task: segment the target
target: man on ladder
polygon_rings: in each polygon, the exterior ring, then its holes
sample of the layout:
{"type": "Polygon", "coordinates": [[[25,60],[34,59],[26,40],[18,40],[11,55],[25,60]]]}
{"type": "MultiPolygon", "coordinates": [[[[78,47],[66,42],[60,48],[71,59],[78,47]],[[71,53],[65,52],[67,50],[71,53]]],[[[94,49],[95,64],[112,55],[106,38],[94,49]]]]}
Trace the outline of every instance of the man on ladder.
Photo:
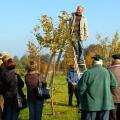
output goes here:
{"type": "Polygon", "coordinates": [[[73,39],[72,44],[74,48],[75,52],[77,56],[78,62],[81,60],[84,60],[83,44],[83,41],[87,39],[88,35],[88,29],[87,20],[85,16],[83,14],[84,8],[82,6],[78,6],[76,10],[76,12],[72,13],[70,18],[69,19],[71,27],[71,35],[72,33],[74,37],[74,41],[73,39]]]}
{"type": "Polygon", "coordinates": [[[58,16],[62,19],[60,20],[63,20],[67,22],[68,20],[70,27],[70,33],[72,37],[72,41],[71,42],[73,46],[74,50],[73,48],[74,52],[74,59],[75,63],[78,67],[78,76],[82,76],[80,74],[84,72],[86,70],[86,66],[84,58],[83,43],[83,41],[87,39],[88,35],[88,29],[87,20],[85,16],[83,14],[84,8],[82,6],[78,6],[76,10],[77,11],[71,14],[69,14],[65,11],[62,11],[62,16],[58,16]],[[81,73],[80,66],[82,66],[83,67],[84,65],[84,71],[83,69],[81,73]]]}

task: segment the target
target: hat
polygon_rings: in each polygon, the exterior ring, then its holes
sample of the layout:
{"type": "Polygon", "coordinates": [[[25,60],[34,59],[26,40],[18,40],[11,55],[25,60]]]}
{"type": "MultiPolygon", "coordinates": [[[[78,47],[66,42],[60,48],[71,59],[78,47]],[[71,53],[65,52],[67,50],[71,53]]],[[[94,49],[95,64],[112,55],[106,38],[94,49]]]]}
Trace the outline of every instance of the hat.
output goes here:
{"type": "Polygon", "coordinates": [[[120,53],[112,55],[112,58],[115,59],[120,59],[120,53]]]}
{"type": "Polygon", "coordinates": [[[2,59],[7,60],[10,58],[10,54],[6,51],[5,50],[2,54],[2,59]]]}
{"type": "Polygon", "coordinates": [[[96,55],[91,58],[94,59],[96,61],[103,60],[103,56],[102,58],[100,55],[96,55]]]}

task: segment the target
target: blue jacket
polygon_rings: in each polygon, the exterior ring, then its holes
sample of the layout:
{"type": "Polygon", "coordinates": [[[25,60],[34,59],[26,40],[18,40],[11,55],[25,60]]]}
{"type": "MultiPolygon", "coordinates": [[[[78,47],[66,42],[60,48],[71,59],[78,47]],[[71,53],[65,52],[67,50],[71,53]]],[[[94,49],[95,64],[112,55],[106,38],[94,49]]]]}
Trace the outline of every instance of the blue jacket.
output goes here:
{"type": "Polygon", "coordinates": [[[78,77],[77,72],[73,69],[75,68],[70,68],[67,73],[67,80],[69,83],[73,83],[74,82],[78,83],[78,77]]]}

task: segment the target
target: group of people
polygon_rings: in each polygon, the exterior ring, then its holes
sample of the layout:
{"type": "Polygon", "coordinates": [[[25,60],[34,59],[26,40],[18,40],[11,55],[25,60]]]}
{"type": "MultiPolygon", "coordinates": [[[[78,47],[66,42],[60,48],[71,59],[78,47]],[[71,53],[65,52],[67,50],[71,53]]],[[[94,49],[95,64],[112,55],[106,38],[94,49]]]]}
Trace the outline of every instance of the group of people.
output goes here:
{"type": "MultiPolygon", "coordinates": [[[[69,106],[72,106],[72,100],[73,94],[74,92],[76,97],[77,101],[76,107],[77,105],[81,111],[81,120],[120,120],[120,114],[119,116],[120,110],[120,54],[116,54],[112,56],[113,58],[112,66],[107,69],[103,67],[103,59],[100,55],[96,55],[92,57],[93,62],[93,66],[90,68],[85,72],[84,72],[79,81],[78,76],[76,70],[76,65],[72,65],[69,70],[67,74],[68,88],[68,92],[69,98],[68,102],[69,106]]],[[[12,59],[8,53],[2,53],[0,56],[0,120],[18,120],[18,116],[20,111],[19,106],[18,108],[17,92],[22,91],[23,86],[24,88],[24,83],[21,78],[19,74],[17,74],[15,70],[16,64],[14,60],[12,59]]],[[[27,88],[27,97],[29,112],[29,119],[32,120],[41,120],[42,118],[42,113],[44,101],[44,99],[40,98],[37,93],[37,88],[40,81],[42,85],[44,88],[47,84],[46,80],[44,78],[43,74],[40,74],[37,70],[37,65],[34,61],[30,61],[26,76],[25,77],[25,81],[27,88]]],[[[73,33],[74,38],[75,39],[71,42],[73,46],[77,56],[78,61],[82,59],[83,59],[83,40],[86,40],[88,36],[88,31],[87,20],[85,16],[83,14],[84,9],[82,6],[78,6],[76,10],[77,11],[73,13],[65,20],[68,20],[71,26],[71,30],[70,31],[72,35],[73,33]]]]}
{"type": "Polygon", "coordinates": [[[76,70],[73,66],[71,67],[70,65],[70,68],[67,74],[68,86],[68,92],[69,98],[68,103],[71,107],[72,103],[72,97],[74,92],[77,100],[77,106],[79,103],[79,108],[81,111],[81,120],[120,120],[120,114],[119,116],[120,110],[120,54],[115,54],[112,56],[113,60],[111,66],[107,69],[103,67],[103,59],[100,55],[96,55],[91,58],[93,61],[93,66],[86,71],[81,77],[79,81],[78,79],[76,71],[76,70]]]}
{"type": "MultiPolygon", "coordinates": [[[[17,74],[15,70],[16,66],[16,65],[15,61],[11,57],[8,52],[2,52],[4,53],[0,54],[0,120],[18,120],[20,110],[19,105],[18,92],[21,96],[24,94],[22,88],[24,87],[24,83],[19,74],[17,74]]],[[[44,87],[46,87],[47,82],[45,80],[43,74],[40,74],[37,69],[37,65],[36,62],[32,61],[30,61],[28,67],[27,72],[25,76],[25,81],[27,88],[27,99],[29,111],[29,120],[41,120],[42,118],[42,113],[44,101],[44,99],[39,97],[37,94],[37,89],[39,82],[44,87]]]]}
{"type": "MultiPolygon", "coordinates": [[[[92,57],[93,62],[93,66],[85,72],[84,73],[79,80],[77,76],[77,72],[75,66],[75,65],[70,66],[70,68],[67,73],[68,89],[68,95],[69,97],[68,102],[69,106],[72,106],[72,97],[74,92],[76,97],[77,102],[76,106],[78,106],[81,111],[81,120],[120,120],[120,114],[119,116],[120,110],[120,54],[115,54],[111,57],[113,58],[112,66],[107,69],[103,67],[103,59],[100,55],[96,55],[92,57]]],[[[82,6],[78,6],[75,13],[73,13],[66,19],[64,20],[68,20],[71,26],[71,34],[74,35],[73,39],[72,44],[77,56],[78,60],[78,62],[83,59],[84,55],[83,48],[83,41],[87,39],[88,35],[88,29],[87,20],[85,16],[83,16],[83,13],[84,9],[82,6]]],[[[64,14],[68,14],[65,11],[64,14]]]]}

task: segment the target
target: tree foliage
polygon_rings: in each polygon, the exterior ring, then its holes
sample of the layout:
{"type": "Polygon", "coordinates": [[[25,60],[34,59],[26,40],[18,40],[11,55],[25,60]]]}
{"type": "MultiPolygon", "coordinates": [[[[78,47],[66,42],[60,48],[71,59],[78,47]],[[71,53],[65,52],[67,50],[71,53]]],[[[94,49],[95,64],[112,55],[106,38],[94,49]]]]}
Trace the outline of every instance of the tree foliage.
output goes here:
{"type": "Polygon", "coordinates": [[[98,44],[92,44],[88,46],[85,50],[86,56],[86,62],[88,65],[89,67],[91,63],[90,56],[97,54],[101,55],[102,57],[103,55],[104,60],[104,64],[105,62],[104,66],[107,67],[111,64],[112,57],[111,57],[113,54],[120,53],[120,41],[118,32],[117,31],[114,35],[113,39],[110,41],[108,37],[106,37],[102,38],[100,34],[97,33],[96,38],[98,42],[98,44]]]}

